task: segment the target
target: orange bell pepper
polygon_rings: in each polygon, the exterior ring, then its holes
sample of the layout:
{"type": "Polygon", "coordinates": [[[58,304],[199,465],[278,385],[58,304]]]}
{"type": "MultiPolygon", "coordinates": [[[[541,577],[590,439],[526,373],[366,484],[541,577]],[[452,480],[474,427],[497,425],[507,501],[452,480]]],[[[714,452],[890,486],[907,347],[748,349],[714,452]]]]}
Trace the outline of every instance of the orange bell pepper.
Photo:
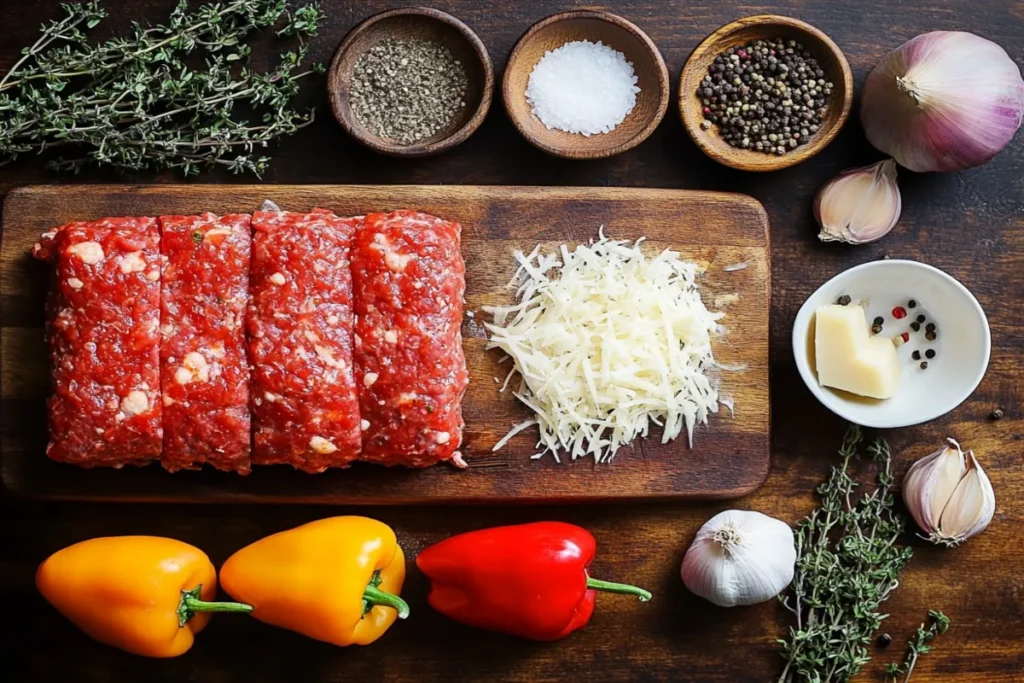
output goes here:
{"type": "Polygon", "coordinates": [[[376,520],[355,516],[343,516],[320,520],[264,538],[238,551],[227,560],[220,573],[222,587],[231,596],[253,606],[252,616],[266,623],[297,632],[312,638],[341,646],[370,644],[379,638],[395,621],[408,615],[408,606],[399,596],[405,576],[405,558],[391,528],[376,520]]]}
{"type": "Polygon", "coordinates": [[[101,642],[138,655],[153,657],[175,657],[189,650],[196,634],[207,625],[212,611],[249,612],[253,608],[243,604],[210,602],[218,592],[215,568],[203,551],[181,541],[151,536],[98,537],[67,547],[51,555],[37,570],[36,585],[41,594],[59,611],[89,636],[101,642]]]}

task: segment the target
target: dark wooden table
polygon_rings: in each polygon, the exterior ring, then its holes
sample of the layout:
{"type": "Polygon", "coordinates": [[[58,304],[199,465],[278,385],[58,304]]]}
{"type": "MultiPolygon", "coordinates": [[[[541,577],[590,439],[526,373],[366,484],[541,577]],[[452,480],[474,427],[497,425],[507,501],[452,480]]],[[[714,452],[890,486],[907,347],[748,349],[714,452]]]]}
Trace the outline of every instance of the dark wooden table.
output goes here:
{"type": "MultiPolygon", "coordinates": [[[[987,376],[972,398],[949,415],[924,426],[889,432],[902,472],[909,461],[932,451],[948,434],[976,450],[991,477],[999,502],[989,531],[957,550],[936,549],[910,537],[916,554],[888,608],[887,630],[895,640],[889,651],[879,651],[861,680],[879,680],[884,664],[902,655],[902,644],[932,607],[952,617],[954,627],[918,665],[913,681],[1024,681],[1024,511],[1017,501],[1024,492],[1021,351],[1024,333],[1024,134],[983,169],[944,175],[901,175],[904,215],[896,231],[879,243],[857,248],[822,245],[816,240],[810,201],[817,187],[841,169],[881,158],[867,143],[855,118],[825,153],[797,167],[765,176],[730,171],[706,159],[685,136],[674,107],[654,136],[638,148],[611,160],[579,163],[550,159],[519,138],[497,101],[481,130],[460,148],[433,159],[400,162],[358,149],[333,122],[317,89],[320,121],[279,145],[267,183],[396,183],[621,185],[728,190],[749,193],[766,205],[772,224],[774,281],[772,315],[773,464],[771,478],[759,492],[735,503],[566,507],[345,509],[313,507],[60,504],[0,498],[0,599],[5,615],[0,651],[1,679],[15,681],[383,681],[566,681],[770,681],[781,670],[775,642],[788,629],[787,613],[774,601],[750,608],[718,609],[687,593],[679,580],[678,563],[698,527],[713,514],[728,507],[753,508],[794,523],[816,505],[814,489],[831,467],[845,424],[816,403],[799,379],[790,352],[790,329],[797,307],[819,284],[843,268],[887,256],[922,260],[952,273],[977,295],[992,322],[993,354],[987,376]],[[647,586],[657,597],[646,607],[624,599],[602,598],[590,627],[560,643],[534,644],[474,631],[448,622],[425,605],[425,580],[413,570],[406,589],[414,615],[370,648],[337,649],[244,619],[216,619],[189,654],[171,661],[142,660],[90,642],[35,593],[31,579],[37,563],[58,548],[92,536],[141,533],[174,536],[204,548],[218,564],[234,550],[266,534],[339,512],[371,514],[394,526],[409,555],[441,537],[482,526],[552,518],[583,524],[593,531],[601,547],[594,574],[647,586]],[[988,418],[998,405],[1006,414],[999,422],[988,418]]],[[[758,3],[633,0],[600,5],[639,23],[660,47],[675,79],[690,50],[711,30],[740,16],[772,10],[805,19],[828,33],[846,53],[860,86],[867,71],[885,52],[918,33],[939,29],[971,30],[1002,44],[1019,64],[1024,62],[1024,4],[1002,0],[908,2],[827,0],[758,3]]],[[[534,21],[569,6],[535,0],[439,0],[435,4],[473,26],[487,45],[499,72],[514,42],[534,21]]],[[[0,66],[9,67],[21,47],[32,42],[39,24],[57,14],[55,1],[0,4],[0,66]]],[[[369,14],[398,3],[325,1],[328,20],[314,46],[317,57],[326,60],[347,30],[369,14]]],[[[172,0],[109,1],[119,26],[134,18],[165,18],[172,0]]],[[[31,158],[0,170],[0,192],[20,183],[52,181],[31,158]]],[[[118,180],[116,175],[97,172],[63,182],[118,180]]],[[[139,175],[139,183],[173,179],[139,175]]],[[[238,182],[248,179],[213,176],[211,181],[238,182]]]]}

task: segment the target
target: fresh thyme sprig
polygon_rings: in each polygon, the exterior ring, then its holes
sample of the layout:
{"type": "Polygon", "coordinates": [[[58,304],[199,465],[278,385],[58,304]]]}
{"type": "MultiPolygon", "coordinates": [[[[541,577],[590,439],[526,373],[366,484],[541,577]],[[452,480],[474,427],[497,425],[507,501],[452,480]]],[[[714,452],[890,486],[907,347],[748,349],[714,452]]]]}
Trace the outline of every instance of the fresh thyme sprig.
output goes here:
{"type": "Polygon", "coordinates": [[[887,442],[878,438],[867,450],[879,467],[876,489],[855,500],[856,483],[848,473],[862,439],[860,428],[853,425],[846,434],[840,451],[841,465],[834,468],[828,480],[818,488],[822,505],[796,527],[797,559],[794,579],[787,594],[780,598],[797,620],[786,639],[780,639],[786,664],[778,682],[844,682],[858,673],[869,659],[868,647],[874,634],[886,616],[878,611],[898,585],[898,575],[911,558],[912,549],[899,546],[897,541],[905,526],[905,519],[893,510],[891,455],[887,442]]]}
{"type": "Polygon", "coordinates": [[[886,680],[891,679],[892,683],[897,683],[900,676],[904,676],[901,683],[908,683],[919,657],[931,651],[930,641],[947,631],[950,625],[950,619],[940,611],[929,610],[928,614],[929,620],[918,627],[913,639],[908,642],[906,657],[902,664],[893,663],[889,665],[886,671],[886,680]]]}
{"type": "Polygon", "coordinates": [[[205,4],[191,12],[184,0],[171,12],[166,25],[145,26],[135,22],[131,36],[91,45],[83,31],[96,27],[107,14],[97,0],[82,3],[62,5],[66,16],[42,26],[40,37],[0,79],[0,166],[24,154],[60,148],[73,153],[50,162],[51,169],[77,171],[89,163],[112,165],[123,170],[178,169],[185,177],[197,174],[202,167],[223,166],[236,173],[264,171],[270,158],[254,154],[274,139],[292,133],[312,121],[314,114],[296,111],[291,105],[301,78],[324,71],[320,64],[300,71],[307,54],[304,44],[281,55],[278,64],[263,74],[247,67],[250,47],[244,42],[252,33],[283,23],[276,34],[304,39],[315,35],[324,15],[316,3],[289,11],[285,0],[242,0],[205,4]]]}

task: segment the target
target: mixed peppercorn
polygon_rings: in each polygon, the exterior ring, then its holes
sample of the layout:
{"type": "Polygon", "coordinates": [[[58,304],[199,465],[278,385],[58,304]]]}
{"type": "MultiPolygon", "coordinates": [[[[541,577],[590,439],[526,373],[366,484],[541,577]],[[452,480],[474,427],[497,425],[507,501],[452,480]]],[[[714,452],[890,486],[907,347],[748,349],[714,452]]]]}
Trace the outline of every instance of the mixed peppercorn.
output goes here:
{"type": "MultiPolygon", "coordinates": [[[[919,313],[909,325],[911,331],[920,332],[923,323],[925,327],[925,339],[930,342],[935,341],[937,337],[936,325],[930,322],[926,323],[927,317],[919,313]]],[[[908,309],[915,309],[918,304],[915,299],[908,300],[907,307],[899,306],[894,307],[890,313],[893,319],[900,320],[908,317],[908,309]]],[[[885,321],[884,316],[876,316],[872,321],[871,332],[875,335],[881,334],[883,330],[885,321]]],[[[922,360],[922,354],[921,350],[914,350],[910,357],[915,361],[920,361],[920,368],[923,370],[928,368],[928,360],[922,360]]],[[[892,339],[897,346],[910,341],[910,333],[903,332],[892,339]]],[[[851,304],[853,299],[848,295],[843,295],[837,298],[836,303],[843,306],[851,304]]],[[[930,360],[936,358],[936,351],[932,349],[926,349],[923,354],[924,358],[930,360]]]]}
{"type": "Polygon", "coordinates": [[[716,57],[698,88],[704,119],[701,126],[706,130],[716,124],[723,140],[732,146],[781,156],[808,142],[821,126],[833,86],[826,78],[819,64],[804,47],[795,40],[768,39],[730,48],[716,57]]]}

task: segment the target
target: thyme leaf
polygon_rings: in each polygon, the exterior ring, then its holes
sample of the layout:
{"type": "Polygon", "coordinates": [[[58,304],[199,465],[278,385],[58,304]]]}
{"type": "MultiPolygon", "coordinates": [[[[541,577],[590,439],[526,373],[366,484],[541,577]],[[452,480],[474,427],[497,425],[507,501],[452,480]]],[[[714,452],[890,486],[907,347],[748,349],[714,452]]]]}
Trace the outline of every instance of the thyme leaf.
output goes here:
{"type": "Polygon", "coordinates": [[[886,682],[891,679],[892,683],[899,683],[899,676],[904,676],[901,683],[908,683],[919,657],[931,651],[930,641],[947,631],[950,625],[950,619],[940,611],[928,610],[928,623],[922,623],[918,628],[913,638],[908,643],[906,656],[902,664],[893,663],[886,668],[886,682]]]}
{"type": "Polygon", "coordinates": [[[822,505],[796,526],[797,559],[794,578],[789,590],[779,598],[795,618],[796,624],[785,639],[779,639],[786,664],[778,683],[847,681],[859,672],[869,660],[868,647],[875,632],[887,616],[879,609],[898,585],[898,576],[911,558],[912,549],[896,544],[907,520],[894,511],[893,479],[890,446],[880,438],[869,446],[868,454],[879,465],[875,490],[857,497],[856,490],[860,485],[850,476],[850,464],[857,457],[862,435],[859,426],[850,426],[839,451],[841,464],[833,469],[827,481],[818,488],[822,505]]]}
{"type": "Polygon", "coordinates": [[[164,25],[134,24],[130,35],[94,44],[84,34],[108,16],[97,0],[61,5],[66,16],[43,25],[39,38],[0,79],[0,166],[23,155],[57,149],[66,154],[48,162],[50,169],[77,172],[87,165],[109,165],[125,171],[175,169],[187,178],[206,168],[223,167],[235,173],[263,173],[270,158],[257,152],[281,136],[292,134],[313,120],[313,112],[300,112],[290,104],[299,91],[298,80],[324,71],[320,64],[302,68],[308,51],[302,41],[315,35],[324,15],[315,2],[290,11],[285,0],[238,0],[204,4],[190,12],[187,0],[181,0],[164,25]],[[277,35],[299,38],[299,47],[283,53],[269,71],[257,72],[248,66],[250,47],[244,42],[255,32],[280,25],[277,35]]]}

